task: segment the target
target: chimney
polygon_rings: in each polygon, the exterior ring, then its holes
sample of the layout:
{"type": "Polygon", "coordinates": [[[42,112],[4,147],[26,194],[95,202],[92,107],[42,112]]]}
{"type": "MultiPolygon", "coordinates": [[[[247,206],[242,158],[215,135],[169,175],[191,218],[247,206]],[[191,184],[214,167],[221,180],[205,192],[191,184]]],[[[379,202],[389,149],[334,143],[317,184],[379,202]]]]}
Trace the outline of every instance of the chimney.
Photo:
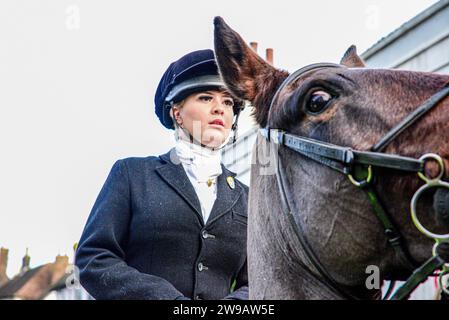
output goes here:
{"type": "Polygon", "coordinates": [[[266,51],[266,60],[269,64],[273,65],[273,49],[271,48],[267,48],[266,51]]]}
{"type": "Polygon", "coordinates": [[[20,272],[21,275],[28,271],[30,268],[30,256],[28,254],[28,248],[26,248],[26,253],[24,257],[22,259],[22,264],[20,272]]]}
{"type": "Polygon", "coordinates": [[[59,265],[68,264],[68,257],[67,255],[61,256],[62,255],[57,255],[55,260],[55,264],[59,265]]]}
{"type": "Polygon", "coordinates": [[[256,42],[250,42],[250,45],[253,50],[257,53],[258,47],[258,43],[256,42]]]}
{"type": "Polygon", "coordinates": [[[52,275],[51,284],[55,283],[61,279],[65,274],[68,266],[69,266],[69,259],[67,255],[62,256],[58,255],[56,258],[52,268],[52,275]]]}
{"type": "Polygon", "coordinates": [[[7,282],[9,281],[9,279],[6,274],[8,259],[8,249],[1,247],[0,250],[0,286],[1,286],[7,282]]]}

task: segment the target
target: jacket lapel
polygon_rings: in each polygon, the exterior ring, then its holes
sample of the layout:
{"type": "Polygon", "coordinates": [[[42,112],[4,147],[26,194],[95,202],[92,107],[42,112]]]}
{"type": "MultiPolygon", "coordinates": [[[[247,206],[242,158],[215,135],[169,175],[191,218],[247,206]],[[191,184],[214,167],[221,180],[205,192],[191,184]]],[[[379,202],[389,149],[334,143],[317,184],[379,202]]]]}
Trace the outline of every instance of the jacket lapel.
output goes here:
{"type": "Polygon", "coordinates": [[[238,200],[243,190],[237,183],[234,183],[234,188],[231,187],[227,180],[228,177],[234,178],[236,174],[232,172],[227,169],[222,165],[222,173],[217,179],[217,197],[211,210],[211,212],[207,222],[207,226],[213,223],[225,214],[228,213],[238,200]]]}
{"type": "Polygon", "coordinates": [[[186,174],[182,165],[177,159],[177,155],[174,148],[167,153],[160,156],[161,159],[166,162],[166,163],[161,166],[157,167],[156,170],[163,180],[171,186],[192,208],[195,212],[199,219],[202,225],[204,225],[204,222],[202,214],[199,200],[194,188],[186,174]]]}

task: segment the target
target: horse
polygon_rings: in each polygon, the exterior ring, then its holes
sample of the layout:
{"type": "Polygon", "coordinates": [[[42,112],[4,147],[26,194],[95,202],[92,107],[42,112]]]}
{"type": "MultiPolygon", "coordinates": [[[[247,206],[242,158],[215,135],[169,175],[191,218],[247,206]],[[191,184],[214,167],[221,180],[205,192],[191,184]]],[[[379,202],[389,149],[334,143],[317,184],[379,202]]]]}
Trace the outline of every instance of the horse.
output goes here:
{"type": "MultiPolygon", "coordinates": [[[[319,299],[381,299],[380,285],[369,286],[368,278],[377,272],[381,282],[409,279],[414,270],[434,258],[436,245],[448,243],[448,226],[433,211],[436,196],[449,186],[446,181],[449,176],[449,122],[448,75],[420,72],[367,68],[354,45],[348,49],[339,64],[323,63],[307,66],[292,74],[273,66],[257,55],[235,31],[220,17],[214,17],[214,44],[216,58],[221,77],[232,94],[251,103],[254,108],[253,115],[260,128],[252,154],[248,216],[248,235],[247,250],[250,299],[284,299],[288,300],[319,299]],[[410,215],[411,198],[416,210],[410,215]]],[[[447,258],[437,266],[447,269],[447,258]]],[[[401,298],[408,298],[410,289],[401,298]]],[[[419,279],[413,288],[424,279],[419,279]]]]}

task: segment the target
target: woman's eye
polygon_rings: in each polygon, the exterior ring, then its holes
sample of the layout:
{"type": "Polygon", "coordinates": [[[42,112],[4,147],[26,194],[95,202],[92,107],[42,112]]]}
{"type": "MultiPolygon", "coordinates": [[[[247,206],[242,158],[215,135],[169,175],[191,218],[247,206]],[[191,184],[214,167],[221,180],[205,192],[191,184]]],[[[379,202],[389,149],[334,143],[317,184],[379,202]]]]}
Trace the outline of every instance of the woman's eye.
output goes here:
{"type": "Polygon", "coordinates": [[[317,91],[313,93],[312,93],[309,98],[306,105],[306,108],[308,112],[316,114],[321,112],[325,110],[329,103],[333,98],[334,97],[330,94],[324,91],[317,91]]]}
{"type": "Polygon", "coordinates": [[[198,98],[203,101],[208,101],[212,100],[212,97],[210,96],[203,95],[198,98]]]}
{"type": "Polygon", "coordinates": [[[230,99],[226,100],[224,102],[225,105],[230,106],[232,106],[230,107],[234,106],[234,101],[230,99]]]}

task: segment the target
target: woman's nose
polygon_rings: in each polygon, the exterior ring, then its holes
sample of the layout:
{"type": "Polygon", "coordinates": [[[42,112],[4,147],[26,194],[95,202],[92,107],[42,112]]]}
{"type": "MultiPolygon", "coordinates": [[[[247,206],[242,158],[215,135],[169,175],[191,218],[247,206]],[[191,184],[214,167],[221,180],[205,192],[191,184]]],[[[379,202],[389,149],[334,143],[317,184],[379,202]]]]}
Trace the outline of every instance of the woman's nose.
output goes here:
{"type": "Polygon", "coordinates": [[[217,101],[214,106],[213,109],[213,114],[219,114],[223,115],[224,113],[224,106],[222,102],[218,101],[217,101]]]}

